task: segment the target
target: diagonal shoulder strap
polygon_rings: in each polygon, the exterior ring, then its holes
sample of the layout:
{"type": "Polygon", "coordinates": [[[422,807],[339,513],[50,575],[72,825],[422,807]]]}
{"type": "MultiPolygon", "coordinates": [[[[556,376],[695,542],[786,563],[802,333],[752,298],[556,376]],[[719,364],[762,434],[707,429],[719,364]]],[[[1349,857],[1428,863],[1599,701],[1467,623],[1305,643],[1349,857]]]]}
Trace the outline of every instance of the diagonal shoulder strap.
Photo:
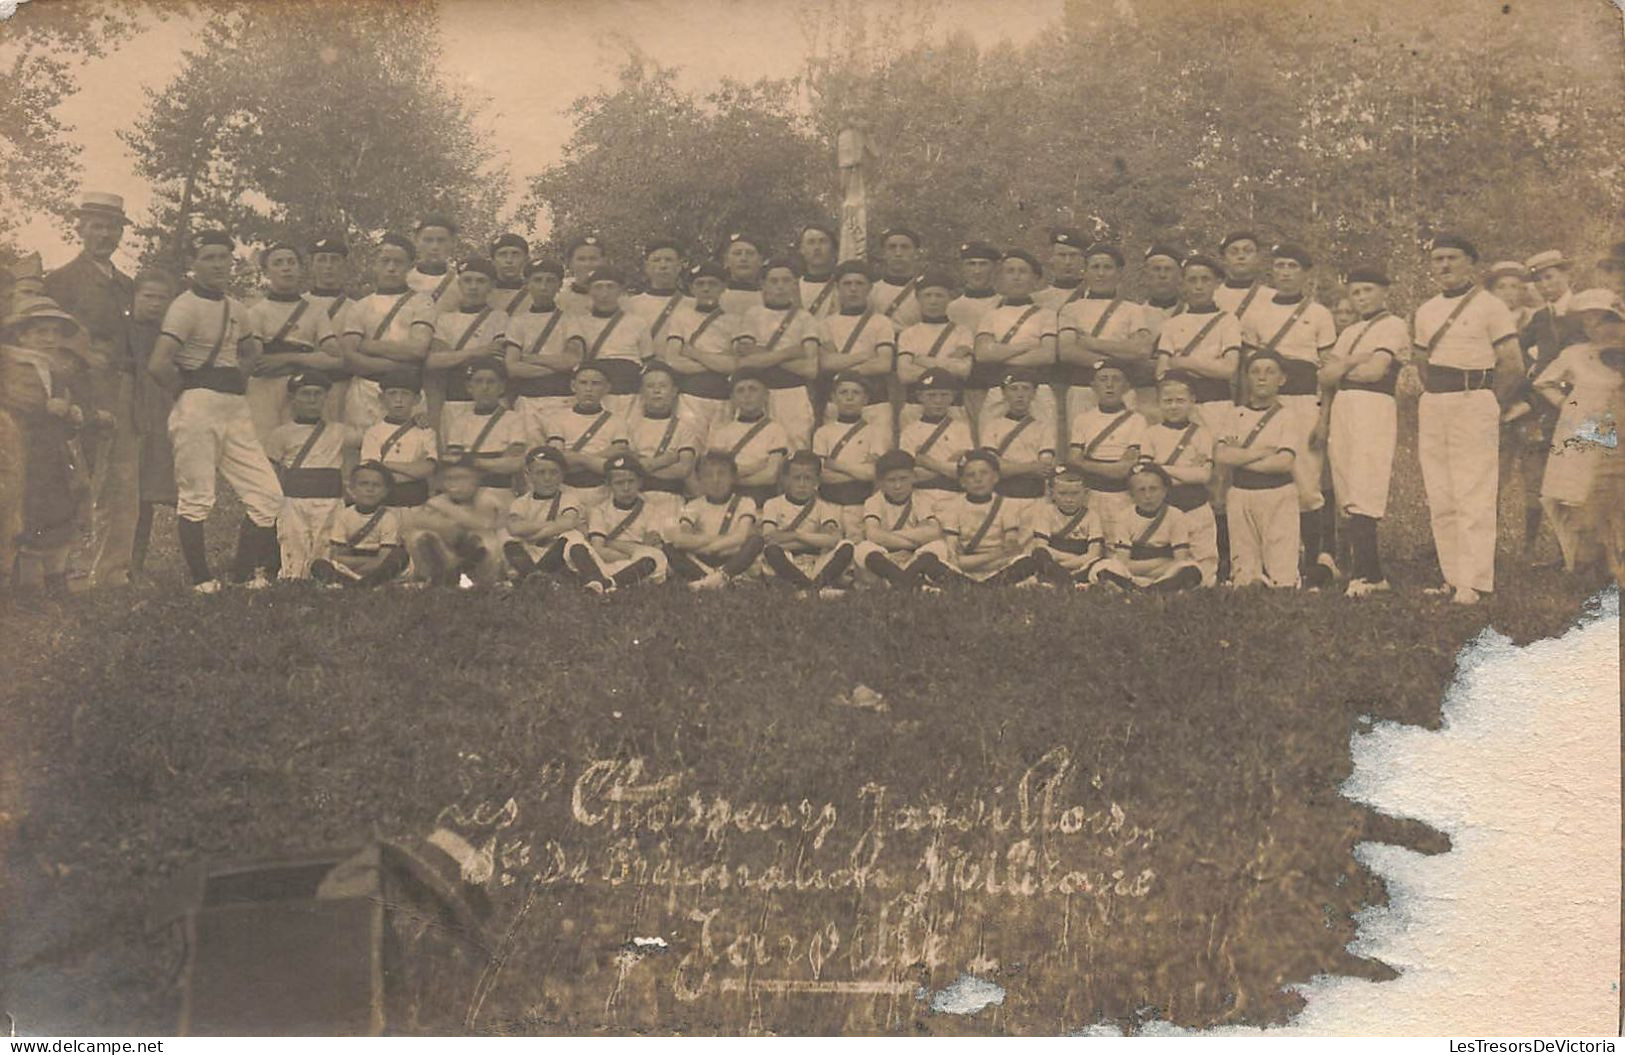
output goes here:
{"type": "Polygon", "coordinates": [[[1064,540],[1080,525],[1088,514],[1089,510],[1087,506],[1073,515],[1057,530],[1051,534],[1050,538],[1064,540]]]}
{"type": "Polygon", "coordinates": [[[1274,334],[1262,348],[1263,352],[1273,352],[1298,320],[1302,317],[1307,310],[1311,302],[1306,294],[1274,334]]]}
{"type": "Polygon", "coordinates": [[[918,282],[918,278],[911,278],[881,313],[890,319],[913,292],[918,282]]]}
{"type": "Polygon", "coordinates": [[[1092,458],[1102,443],[1131,418],[1134,412],[1126,409],[1099,431],[1084,447],[1085,458],[1092,458]]]}
{"type": "Polygon", "coordinates": [[[1282,404],[1278,403],[1262,415],[1245,437],[1240,445],[1243,448],[1249,448],[1268,424],[1282,409],[1282,404]]]}
{"type": "Polygon", "coordinates": [[[1194,437],[1198,428],[1198,424],[1193,422],[1186,427],[1172,451],[1163,461],[1163,465],[1174,465],[1186,449],[1194,437]]]}
{"type": "Polygon", "coordinates": [[[1009,342],[1027,321],[1031,318],[1040,310],[1041,306],[1036,303],[1028,307],[1007,330],[997,343],[1005,344],[1009,342]]]}
{"type": "Polygon", "coordinates": [[[408,420],[392,432],[380,445],[379,457],[381,461],[387,458],[388,454],[401,439],[416,426],[414,421],[408,420]]]}
{"type": "Polygon", "coordinates": [[[1155,534],[1162,525],[1167,515],[1169,508],[1165,503],[1150,523],[1137,535],[1132,539],[1132,544],[1136,546],[1145,545],[1155,534]]]}
{"type": "Polygon", "coordinates": [[[610,336],[624,316],[624,311],[617,310],[607,321],[588,349],[584,361],[591,361],[596,359],[610,336]]]}
{"type": "Polygon", "coordinates": [[[507,409],[499,404],[469,446],[468,453],[472,455],[482,453],[481,448],[505,413],[507,409]]]}
{"type": "Polygon", "coordinates": [[[608,423],[612,416],[608,410],[604,410],[570,446],[570,450],[578,453],[584,450],[586,446],[601,429],[608,423]]]}
{"type": "Polygon", "coordinates": [[[1460,300],[1441,326],[1432,335],[1425,347],[1425,353],[1430,356],[1480,291],[1479,287],[1474,287],[1460,300]]]}
{"type": "Polygon", "coordinates": [[[210,351],[201,365],[200,369],[206,369],[213,366],[222,351],[225,340],[230,327],[231,315],[231,303],[229,298],[222,298],[222,313],[219,332],[210,351]]]}
{"type": "Polygon", "coordinates": [[[935,426],[933,430],[927,437],[916,449],[915,455],[922,455],[932,448],[937,441],[943,436],[952,423],[952,417],[945,415],[943,420],[935,426]]]}
{"type": "Polygon", "coordinates": [[[1175,353],[1175,357],[1186,357],[1193,353],[1216,327],[1226,314],[1221,311],[1214,313],[1204,325],[1175,353]]]}
{"type": "Polygon", "coordinates": [[[1019,435],[1023,432],[1034,422],[1034,418],[1029,416],[1024,418],[1001,439],[995,448],[995,453],[1002,458],[1019,435]]]}
{"type": "Polygon", "coordinates": [[[845,433],[841,436],[831,448],[825,458],[826,462],[834,462],[844,449],[867,424],[865,420],[860,419],[849,427],[845,433]]]}
{"type": "Polygon", "coordinates": [[[412,290],[407,290],[398,297],[375,329],[372,340],[381,340],[400,312],[415,294],[412,290]]]}
{"type": "Polygon", "coordinates": [[[950,336],[956,330],[956,324],[949,320],[943,327],[941,331],[927,351],[925,358],[936,358],[942,350],[950,336]]]}
{"type": "Polygon", "coordinates": [[[462,351],[468,342],[472,338],[479,328],[490,315],[493,310],[488,306],[477,313],[475,317],[465,329],[454,346],[453,351],[462,351]]]}
{"type": "Polygon", "coordinates": [[[340,293],[333,300],[326,310],[326,313],[329,319],[336,319],[339,312],[345,306],[349,299],[346,294],[340,293]]]}
{"type": "Polygon", "coordinates": [[[893,532],[904,530],[913,513],[913,496],[911,495],[905,502],[903,507],[891,528],[893,532]]]}
{"type": "Polygon", "coordinates": [[[737,458],[750,442],[766,428],[770,420],[765,416],[753,424],[734,444],[729,452],[731,456],[737,458]]]}
{"type": "Polygon", "coordinates": [[[832,279],[827,282],[811,304],[806,310],[811,314],[816,315],[833,293],[835,289],[835,281],[832,279]]]}
{"type": "Polygon", "coordinates": [[[672,313],[682,300],[683,295],[679,290],[671,296],[651,324],[649,332],[651,337],[655,336],[668,321],[672,313]]]}
{"type": "Polygon", "coordinates": [[[1108,322],[1115,314],[1123,302],[1122,297],[1115,295],[1091,328],[1090,334],[1091,338],[1099,338],[1103,332],[1108,322]]]}
{"type": "Polygon", "coordinates": [[[1002,495],[994,495],[988,511],[981,523],[964,545],[964,549],[968,552],[974,552],[985,538],[1001,512],[1004,499],[1002,495]]]}
{"type": "Polygon", "coordinates": [[[865,310],[859,318],[844,342],[839,354],[843,356],[850,354],[860,336],[873,316],[872,310],[865,310]]]}
{"type": "Polygon", "coordinates": [[[284,321],[282,325],[268,343],[278,343],[286,340],[310,305],[308,301],[301,298],[284,321]]]}
{"type": "Polygon", "coordinates": [[[326,430],[327,424],[326,419],[319,419],[310,433],[287,467],[293,469],[301,468],[314,447],[326,430]]]}
{"type": "Polygon", "coordinates": [[[788,329],[796,314],[794,307],[787,309],[784,317],[770,336],[763,350],[769,352],[773,351],[788,329]]]}
{"type": "Polygon", "coordinates": [[[388,511],[388,507],[380,505],[358,529],[347,537],[346,546],[353,549],[363,541],[377,528],[384,516],[388,511]]]}
{"type": "Polygon", "coordinates": [[[636,521],[645,509],[645,501],[640,497],[636,503],[619,522],[614,525],[604,536],[606,542],[614,541],[627,531],[636,521]]]}
{"type": "Polygon", "coordinates": [[[554,332],[565,314],[561,311],[555,311],[536,338],[532,342],[525,353],[528,357],[536,355],[554,332]]]}
{"type": "Polygon", "coordinates": [[[717,536],[727,536],[738,511],[742,496],[736,493],[731,499],[718,528],[717,536]]]}

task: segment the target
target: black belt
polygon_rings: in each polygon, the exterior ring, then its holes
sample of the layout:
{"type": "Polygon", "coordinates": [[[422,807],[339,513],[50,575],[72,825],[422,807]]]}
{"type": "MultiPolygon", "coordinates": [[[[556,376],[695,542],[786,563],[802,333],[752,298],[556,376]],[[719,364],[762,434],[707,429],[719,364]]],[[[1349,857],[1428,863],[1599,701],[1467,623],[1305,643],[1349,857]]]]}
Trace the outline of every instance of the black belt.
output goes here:
{"type": "Polygon", "coordinates": [[[180,381],[182,390],[203,389],[229,394],[242,395],[246,393],[246,381],[240,370],[234,366],[213,366],[194,369],[180,369],[180,381]]]}
{"type": "Polygon", "coordinates": [[[1133,561],[1171,558],[1174,554],[1174,546],[1170,544],[1156,545],[1144,543],[1131,543],[1129,557],[1133,561]]]}
{"type": "Polygon", "coordinates": [[[509,381],[508,391],[515,396],[532,397],[571,396],[571,378],[563,373],[541,377],[515,378],[509,381]]]}
{"type": "Polygon", "coordinates": [[[281,473],[281,486],[284,496],[289,498],[336,499],[343,496],[342,472],[337,468],[301,468],[284,468],[281,473]]]}
{"type": "Polygon", "coordinates": [[[479,487],[492,488],[511,489],[513,482],[513,473],[491,473],[487,472],[480,475],[479,487]]]}
{"type": "Polygon", "coordinates": [[[862,505],[873,492],[873,485],[866,481],[853,480],[849,481],[834,481],[822,484],[819,488],[819,495],[826,501],[836,505],[847,506],[862,505]]]}
{"type": "Polygon", "coordinates": [[[1089,546],[1089,540],[1070,538],[1059,539],[1051,537],[1046,544],[1050,549],[1071,555],[1083,555],[1087,553],[1089,546]]]}
{"type": "Polygon", "coordinates": [[[602,474],[582,469],[567,470],[563,475],[563,484],[575,488],[592,488],[602,486],[605,482],[605,478],[602,474]]]}
{"type": "Polygon", "coordinates": [[[795,374],[782,366],[773,366],[762,371],[763,379],[770,390],[782,390],[805,387],[807,383],[806,379],[795,374]]]}
{"type": "Polygon", "coordinates": [[[1198,483],[1174,483],[1169,490],[1168,500],[1170,504],[1183,512],[1188,512],[1200,507],[1209,501],[1209,492],[1206,485],[1198,483]]]}
{"type": "Polygon", "coordinates": [[[429,500],[429,488],[428,481],[419,479],[412,480],[396,480],[391,487],[385,505],[396,508],[421,506],[429,500]]]}
{"type": "Polygon", "coordinates": [[[1279,395],[1317,395],[1319,390],[1318,377],[1318,367],[1316,363],[1303,360],[1282,358],[1281,363],[1286,377],[1279,391],[1279,395]]]}
{"type": "Polygon", "coordinates": [[[1495,380],[1494,369],[1463,370],[1451,367],[1428,364],[1424,377],[1425,392],[1434,394],[1460,392],[1492,388],[1495,380]]]}
{"type": "Polygon", "coordinates": [[[683,482],[654,477],[647,477],[642,484],[641,490],[646,493],[663,493],[680,495],[684,493],[684,486],[683,482]]]}
{"type": "Polygon", "coordinates": [[[725,375],[710,371],[700,373],[680,375],[677,388],[682,393],[708,399],[725,400],[731,396],[729,380],[725,375]]]}
{"type": "Polygon", "coordinates": [[[1025,499],[1042,497],[1044,493],[1044,482],[1041,478],[1030,476],[1015,476],[1000,479],[996,486],[997,492],[1004,497],[1025,499]]]}
{"type": "Polygon", "coordinates": [[[1085,467],[1083,472],[1088,486],[1091,490],[1108,493],[1125,493],[1128,489],[1127,478],[1115,478],[1102,475],[1085,467]]]}
{"type": "Polygon", "coordinates": [[[1235,468],[1232,474],[1231,483],[1233,487],[1245,490],[1266,490],[1295,484],[1291,473],[1267,473],[1241,468],[1235,468]]]}
{"type": "Polygon", "coordinates": [[[1396,383],[1392,377],[1377,381],[1343,381],[1339,387],[1339,391],[1358,391],[1371,392],[1386,395],[1391,397],[1395,395],[1396,383]]]}

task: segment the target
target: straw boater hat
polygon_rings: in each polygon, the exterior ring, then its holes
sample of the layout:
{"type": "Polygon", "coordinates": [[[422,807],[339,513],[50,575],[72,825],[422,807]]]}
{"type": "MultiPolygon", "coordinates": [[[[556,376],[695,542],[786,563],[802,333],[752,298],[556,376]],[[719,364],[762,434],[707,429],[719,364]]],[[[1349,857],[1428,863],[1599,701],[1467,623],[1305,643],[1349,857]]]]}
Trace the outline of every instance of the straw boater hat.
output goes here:
{"type": "Polygon", "coordinates": [[[121,224],[128,224],[129,220],[124,211],[124,202],[122,196],[105,192],[87,191],[82,194],[79,204],[74,213],[75,218],[91,216],[96,216],[114,219],[121,224]]]}
{"type": "Polygon", "coordinates": [[[1485,276],[1486,283],[1492,282],[1500,277],[1509,276],[1525,280],[1529,279],[1530,275],[1528,270],[1524,264],[1517,261],[1506,260],[1497,262],[1487,269],[1485,276]]]}
{"type": "Polygon", "coordinates": [[[78,336],[82,329],[79,323],[52,299],[44,296],[29,296],[15,303],[11,312],[0,326],[0,339],[11,341],[23,325],[38,320],[54,320],[67,323],[70,328],[70,336],[78,336]]]}
{"type": "Polygon", "coordinates": [[[1571,264],[1571,260],[1559,250],[1551,249],[1538,252],[1524,261],[1524,265],[1530,274],[1534,275],[1545,269],[1555,267],[1568,268],[1571,264]]]}
{"type": "Polygon", "coordinates": [[[1574,295],[1568,309],[1568,314],[1576,314],[1588,311],[1596,311],[1609,313],[1625,320],[1625,305],[1621,304],[1620,299],[1610,290],[1598,288],[1583,291],[1574,295]]]}

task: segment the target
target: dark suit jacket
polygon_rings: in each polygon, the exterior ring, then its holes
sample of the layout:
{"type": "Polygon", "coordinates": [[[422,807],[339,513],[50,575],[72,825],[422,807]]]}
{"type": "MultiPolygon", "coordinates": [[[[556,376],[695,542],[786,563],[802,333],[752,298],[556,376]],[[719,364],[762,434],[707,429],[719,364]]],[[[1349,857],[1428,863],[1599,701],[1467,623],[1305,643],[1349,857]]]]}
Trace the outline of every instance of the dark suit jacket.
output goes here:
{"type": "Polygon", "coordinates": [[[85,327],[91,339],[94,351],[107,359],[107,364],[128,371],[127,330],[133,295],[133,279],[114,268],[111,277],[104,275],[88,255],[82,253],[66,265],[49,273],[44,280],[46,293],[85,327]]]}

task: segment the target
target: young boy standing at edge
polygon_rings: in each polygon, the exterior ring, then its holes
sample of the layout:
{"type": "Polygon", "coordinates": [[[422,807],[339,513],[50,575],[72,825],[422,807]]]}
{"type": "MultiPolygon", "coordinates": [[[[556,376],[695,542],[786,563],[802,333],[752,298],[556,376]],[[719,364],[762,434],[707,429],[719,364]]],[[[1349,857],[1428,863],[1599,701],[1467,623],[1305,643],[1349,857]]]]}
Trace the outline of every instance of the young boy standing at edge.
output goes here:
{"type": "Polygon", "coordinates": [[[1247,401],[1234,409],[1231,426],[1215,440],[1214,462],[1231,470],[1229,509],[1232,582],[1239,587],[1262,583],[1285,589],[1298,586],[1299,520],[1292,466],[1299,440],[1283,410],[1277,394],[1286,377],[1277,354],[1261,351],[1249,361],[1244,378],[1247,388],[1247,401]]]}

